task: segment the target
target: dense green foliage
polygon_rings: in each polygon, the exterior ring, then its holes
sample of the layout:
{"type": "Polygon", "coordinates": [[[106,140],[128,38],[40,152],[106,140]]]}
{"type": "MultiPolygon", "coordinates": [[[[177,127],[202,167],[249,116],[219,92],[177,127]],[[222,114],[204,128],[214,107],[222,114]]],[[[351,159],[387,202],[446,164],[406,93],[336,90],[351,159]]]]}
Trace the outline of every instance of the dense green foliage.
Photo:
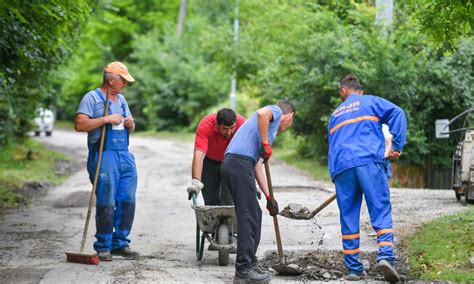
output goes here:
{"type": "Polygon", "coordinates": [[[474,17],[474,6],[472,0],[454,0],[450,1],[442,0],[423,0],[418,2],[419,6],[416,11],[416,15],[420,22],[424,33],[428,35],[432,42],[440,46],[444,46],[448,48],[452,48],[456,46],[461,39],[473,35],[474,17]]]}
{"type": "MultiPolygon", "coordinates": [[[[240,27],[238,44],[234,45],[233,34],[234,0],[189,1],[184,33],[177,37],[176,26],[180,1],[150,0],[106,0],[94,4],[94,12],[84,28],[72,58],[52,76],[42,74],[30,82],[16,84],[29,92],[14,91],[17,97],[9,96],[8,105],[19,104],[18,100],[35,101],[29,107],[52,101],[57,106],[59,118],[72,120],[81,96],[100,85],[102,69],[109,62],[117,60],[124,61],[137,81],[126,89],[126,95],[139,129],[152,130],[192,129],[206,112],[228,105],[231,73],[236,72],[238,80],[238,113],[249,114],[260,106],[285,98],[296,101],[298,110],[293,133],[298,136],[299,153],[325,164],[327,149],[326,131],[328,116],[333,108],[340,103],[337,92],[339,78],[346,73],[355,73],[360,77],[365,93],[382,96],[400,105],[407,112],[409,123],[408,143],[401,161],[418,165],[449,166],[456,140],[434,140],[434,120],[440,118],[450,118],[473,105],[473,59],[474,41],[470,33],[463,32],[449,49],[434,47],[423,34],[429,24],[428,11],[458,9],[466,16],[466,10],[453,2],[453,6],[447,6],[438,1],[431,5],[425,0],[396,1],[394,23],[385,34],[375,23],[374,1],[333,0],[305,1],[240,1],[239,14],[240,27]],[[49,84],[54,87],[50,93],[40,89],[49,84]],[[49,83],[38,84],[38,77],[49,83]]],[[[67,19],[62,25],[69,27],[87,15],[84,2],[68,6],[71,10],[67,19]]],[[[448,22],[455,36],[471,22],[472,15],[463,20],[446,12],[443,21],[448,22]]],[[[22,112],[10,107],[8,114],[14,123],[11,127],[21,133],[26,128],[18,128],[20,121],[28,121],[30,115],[20,119],[22,112]]],[[[58,35],[59,42],[69,48],[73,34],[58,35]]],[[[49,69],[58,62],[47,53],[42,58],[48,58],[49,69]]],[[[17,18],[11,6],[7,11],[10,21],[17,18]]],[[[33,75],[39,74],[34,69],[24,67],[33,75]]],[[[453,37],[444,37],[443,40],[452,42],[453,37]]],[[[12,64],[25,64],[12,59],[12,64]]],[[[53,1],[51,5],[59,5],[60,1],[53,1]]],[[[12,132],[4,131],[5,138],[12,132]]]]}
{"type": "Polygon", "coordinates": [[[90,13],[89,1],[82,0],[78,1],[66,1],[62,0],[50,1],[16,1],[2,1],[0,12],[0,56],[1,60],[0,73],[0,121],[0,150],[10,140],[14,140],[14,137],[22,137],[29,128],[37,107],[41,105],[48,105],[52,103],[55,95],[51,87],[51,81],[50,72],[70,54],[81,25],[90,13]]]}
{"type": "MultiPolygon", "coordinates": [[[[165,23],[175,22],[179,1],[153,0],[136,1],[130,0],[123,1],[101,1],[94,15],[87,24],[81,36],[75,53],[68,63],[62,66],[56,75],[55,79],[59,96],[57,97],[58,113],[59,118],[72,120],[80,100],[85,93],[99,86],[101,82],[103,69],[110,61],[122,61],[127,64],[132,74],[141,84],[143,80],[135,74],[137,70],[130,65],[132,55],[136,38],[152,30],[160,35],[165,23]]],[[[136,120],[139,125],[144,124],[145,118],[142,110],[146,102],[141,102],[138,97],[127,96],[136,120]]],[[[129,92],[135,92],[135,87],[131,85],[129,92]]]]}
{"type": "Polygon", "coordinates": [[[463,41],[455,53],[441,56],[434,50],[429,49],[423,42],[415,25],[411,21],[395,23],[392,32],[385,37],[372,21],[375,12],[372,8],[362,5],[349,8],[344,18],[339,15],[340,11],[331,8],[315,5],[295,26],[296,31],[289,34],[299,34],[302,26],[308,26],[308,32],[298,43],[290,42],[285,47],[292,51],[273,66],[267,67],[259,78],[262,83],[262,95],[270,100],[283,96],[294,99],[298,104],[298,115],[294,126],[297,133],[304,137],[301,150],[303,154],[318,158],[324,159],[327,152],[327,121],[332,109],[340,102],[337,93],[338,81],[342,74],[355,73],[361,79],[365,93],[379,95],[401,106],[406,112],[409,120],[408,145],[405,150],[404,161],[421,165],[428,163],[431,156],[435,159],[432,163],[438,166],[447,166],[456,141],[434,141],[434,121],[438,118],[450,118],[472,105],[474,98],[471,91],[473,86],[472,74],[474,42],[472,39],[463,41]]]}
{"type": "Polygon", "coordinates": [[[421,280],[430,281],[442,280],[463,283],[472,283],[474,279],[473,269],[470,262],[474,248],[474,243],[472,237],[474,233],[473,225],[474,219],[474,206],[469,206],[464,212],[435,220],[424,225],[412,236],[406,240],[408,261],[414,272],[421,280]]]}

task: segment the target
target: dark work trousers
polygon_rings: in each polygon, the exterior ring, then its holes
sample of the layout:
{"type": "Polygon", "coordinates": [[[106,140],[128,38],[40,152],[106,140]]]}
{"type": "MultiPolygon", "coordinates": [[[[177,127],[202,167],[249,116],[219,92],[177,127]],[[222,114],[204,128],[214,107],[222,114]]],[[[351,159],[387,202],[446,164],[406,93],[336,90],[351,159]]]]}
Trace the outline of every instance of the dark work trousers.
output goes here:
{"type": "Polygon", "coordinates": [[[202,176],[201,180],[204,185],[204,187],[202,191],[205,205],[233,205],[233,201],[232,196],[228,187],[224,186],[221,182],[221,170],[220,172],[221,163],[220,161],[212,160],[205,156],[203,164],[202,176]]]}
{"type": "Polygon", "coordinates": [[[256,195],[256,188],[254,166],[254,160],[248,157],[236,155],[226,155],[222,163],[221,168],[223,183],[230,189],[234,201],[237,220],[237,232],[238,236],[237,241],[237,253],[235,265],[237,271],[243,272],[257,264],[256,252],[259,245],[261,234],[261,229],[262,213],[256,195]]]}

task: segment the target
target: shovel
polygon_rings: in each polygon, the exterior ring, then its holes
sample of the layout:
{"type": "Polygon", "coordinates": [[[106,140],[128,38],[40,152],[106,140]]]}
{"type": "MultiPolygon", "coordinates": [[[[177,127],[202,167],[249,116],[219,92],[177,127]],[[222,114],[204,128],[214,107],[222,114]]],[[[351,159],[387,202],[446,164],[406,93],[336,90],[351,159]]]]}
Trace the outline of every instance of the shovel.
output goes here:
{"type": "MultiPolygon", "coordinates": [[[[273,218],[274,225],[277,243],[278,253],[279,259],[279,263],[272,266],[273,269],[279,273],[285,275],[299,275],[303,273],[299,268],[289,266],[284,263],[284,258],[282,245],[277,216],[276,214],[273,218]]],[[[272,202],[274,199],[272,185],[268,160],[264,161],[265,167],[266,176],[270,195],[272,202]]]]}
{"type": "MultiPolygon", "coordinates": [[[[102,128],[101,132],[99,148],[98,157],[93,184],[93,187],[90,195],[87,215],[81,243],[80,252],[66,252],[67,261],[72,262],[98,265],[100,261],[98,255],[95,253],[92,254],[88,253],[84,253],[84,248],[86,240],[91,215],[91,211],[93,203],[93,198],[95,194],[98,182],[98,178],[100,170],[105,138],[106,132],[106,124],[102,128]]],[[[109,90],[107,90],[106,99],[104,110],[104,117],[108,114],[109,106],[109,90]]]]}
{"type": "Polygon", "coordinates": [[[314,218],[314,216],[318,213],[323,209],[329,205],[332,201],[336,199],[336,193],[333,193],[329,198],[324,201],[321,205],[311,212],[309,212],[309,209],[299,204],[290,204],[286,207],[285,207],[283,211],[279,213],[281,216],[292,219],[301,220],[308,220],[314,218]]]}

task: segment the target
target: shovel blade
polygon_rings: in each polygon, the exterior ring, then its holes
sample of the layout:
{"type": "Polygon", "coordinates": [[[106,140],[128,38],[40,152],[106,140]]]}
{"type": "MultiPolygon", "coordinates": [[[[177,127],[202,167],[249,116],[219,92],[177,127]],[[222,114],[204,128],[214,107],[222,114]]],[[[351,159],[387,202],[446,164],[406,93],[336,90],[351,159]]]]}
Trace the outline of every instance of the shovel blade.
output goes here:
{"type": "Polygon", "coordinates": [[[279,214],[280,215],[287,218],[291,219],[302,220],[308,220],[314,217],[311,213],[308,208],[304,207],[300,204],[291,203],[283,209],[279,214]]]}
{"type": "Polygon", "coordinates": [[[286,275],[290,276],[293,275],[300,275],[303,273],[300,268],[296,265],[288,265],[281,263],[279,263],[272,266],[272,268],[280,274],[282,275],[286,275]]]}

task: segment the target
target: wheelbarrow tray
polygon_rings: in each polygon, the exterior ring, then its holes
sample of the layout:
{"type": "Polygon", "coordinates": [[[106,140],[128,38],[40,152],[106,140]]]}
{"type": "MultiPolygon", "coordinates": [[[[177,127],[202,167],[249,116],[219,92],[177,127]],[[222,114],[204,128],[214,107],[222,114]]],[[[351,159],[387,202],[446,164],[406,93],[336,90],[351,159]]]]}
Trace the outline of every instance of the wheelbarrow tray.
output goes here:
{"type": "Polygon", "coordinates": [[[237,225],[237,221],[235,213],[235,206],[205,206],[191,205],[191,206],[195,212],[196,219],[200,229],[204,233],[212,233],[216,232],[217,228],[220,223],[220,220],[225,219],[227,220],[228,224],[232,224],[234,232],[236,231],[237,225]]]}

